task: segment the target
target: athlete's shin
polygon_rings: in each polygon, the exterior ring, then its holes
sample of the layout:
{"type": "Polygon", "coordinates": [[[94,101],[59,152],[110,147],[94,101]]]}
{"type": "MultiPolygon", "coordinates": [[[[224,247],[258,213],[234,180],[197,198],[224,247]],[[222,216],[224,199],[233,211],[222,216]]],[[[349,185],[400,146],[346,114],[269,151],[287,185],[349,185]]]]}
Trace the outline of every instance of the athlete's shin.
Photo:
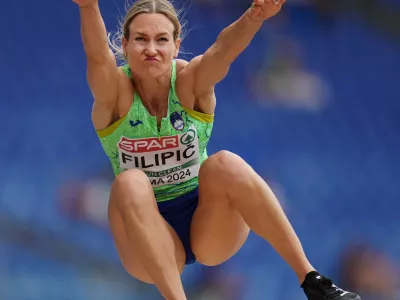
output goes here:
{"type": "Polygon", "coordinates": [[[214,174],[216,181],[226,192],[231,205],[237,209],[251,229],[270,243],[274,248],[291,267],[297,275],[300,283],[304,280],[306,274],[314,269],[306,258],[301,244],[289,221],[285,215],[281,206],[272,191],[262,178],[244,161],[238,155],[224,151],[217,154],[216,160],[214,166],[214,174]]]}
{"type": "Polygon", "coordinates": [[[113,185],[112,190],[111,200],[122,221],[128,242],[134,250],[131,255],[135,255],[137,260],[140,260],[147,274],[163,295],[167,299],[179,300],[186,299],[183,289],[180,277],[180,271],[178,265],[183,266],[184,256],[177,254],[176,251],[184,251],[181,249],[176,249],[176,245],[166,223],[158,211],[156,205],[154,197],[151,187],[146,176],[143,172],[135,170],[131,170],[119,175],[113,185]],[[182,258],[177,263],[177,257],[182,258]]]}

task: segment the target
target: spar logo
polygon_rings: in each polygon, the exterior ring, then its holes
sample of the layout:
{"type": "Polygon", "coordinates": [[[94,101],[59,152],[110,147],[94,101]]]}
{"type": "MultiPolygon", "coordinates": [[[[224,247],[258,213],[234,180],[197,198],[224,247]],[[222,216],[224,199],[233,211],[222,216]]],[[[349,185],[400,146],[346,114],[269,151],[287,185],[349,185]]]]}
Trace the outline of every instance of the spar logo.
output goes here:
{"type": "Polygon", "coordinates": [[[129,139],[123,136],[117,146],[122,150],[133,153],[138,153],[149,152],[159,150],[165,150],[175,148],[179,146],[178,136],[171,136],[167,137],[154,138],[134,139],[129,139]]]}

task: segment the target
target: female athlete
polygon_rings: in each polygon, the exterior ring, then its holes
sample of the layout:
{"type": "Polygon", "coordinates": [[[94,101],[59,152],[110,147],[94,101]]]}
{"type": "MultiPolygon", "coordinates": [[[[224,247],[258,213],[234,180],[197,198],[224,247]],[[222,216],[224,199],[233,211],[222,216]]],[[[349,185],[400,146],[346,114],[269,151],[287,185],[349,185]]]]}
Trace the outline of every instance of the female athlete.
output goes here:
{"type": "Polygon", "coordinates": [[[87,79],[94,98],[92,120],[104,150],[112,164],[116,177],[111,189],[109,205],[109,222],[122,264],[131,275],[145,282],[154,283],[166,299],[181,300],[186,298],[180,276],[185,264],[196,262],[209,266],[218,265],[232,257],[243,245],[251,229],[270,243],[295,272],[309,300],[360,300],[359,296],[336,287],[329,279],[317,273],[306,257],[299,240],[270,188],[240,156],[223,150],[208,158],[206,148],[212,130],[216,100],[213,87],[227,75],[230,65],[247,46],[265,21],[279,12],[285,0],[255,0],[249,9],[235,22],[221,32],[216,41],[203,55],[194,58],[189,62],[177,59],[180,43],[181,26],[175,8],[166,0],[139,0],[129,9],[122,26],[120,53],[128,63],[118,68],[114,53],[115,45],[109,41],[97,0],[72,0],[79,5],[83,45],[87,58],[87,79]]]}

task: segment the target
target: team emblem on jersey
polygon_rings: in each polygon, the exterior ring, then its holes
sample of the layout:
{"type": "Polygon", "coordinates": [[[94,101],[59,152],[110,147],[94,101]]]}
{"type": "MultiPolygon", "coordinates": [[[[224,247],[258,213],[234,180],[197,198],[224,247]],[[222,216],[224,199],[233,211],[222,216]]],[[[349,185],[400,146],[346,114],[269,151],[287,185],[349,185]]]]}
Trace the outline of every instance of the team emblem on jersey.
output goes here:
{"type": "Polygon", "coordinates": [[[170,120],[171,124],[176,130],[181,131],[184,129],[185,124],[183,119],[181,115],[177,112],[173,112],[170,116],[170,120]]]}

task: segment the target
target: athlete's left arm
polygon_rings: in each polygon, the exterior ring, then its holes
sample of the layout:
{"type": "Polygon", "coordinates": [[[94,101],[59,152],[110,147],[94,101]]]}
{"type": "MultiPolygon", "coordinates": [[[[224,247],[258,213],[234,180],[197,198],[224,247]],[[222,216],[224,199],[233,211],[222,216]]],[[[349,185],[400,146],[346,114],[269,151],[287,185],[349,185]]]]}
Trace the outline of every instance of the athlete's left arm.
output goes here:
{"type": "MultiPolygon", "coordinates": [[[[249,44],[262,25],[264,21],[276,15],[280,10],[285,0],[254,0],[252,6],[236,21],[221,32],[213,45],[201,56],[196,57],[188,64],[187,69],[193,76],[193,86],[196,99],[216,99],[213,97],[204,97],[204,95],[208,95],[214,91],[214,86],[219,82],[224,79],[228,72],[231,64],[249,44]]],[[[204,106],[199,103],[199,107],[204,106]]]]}

